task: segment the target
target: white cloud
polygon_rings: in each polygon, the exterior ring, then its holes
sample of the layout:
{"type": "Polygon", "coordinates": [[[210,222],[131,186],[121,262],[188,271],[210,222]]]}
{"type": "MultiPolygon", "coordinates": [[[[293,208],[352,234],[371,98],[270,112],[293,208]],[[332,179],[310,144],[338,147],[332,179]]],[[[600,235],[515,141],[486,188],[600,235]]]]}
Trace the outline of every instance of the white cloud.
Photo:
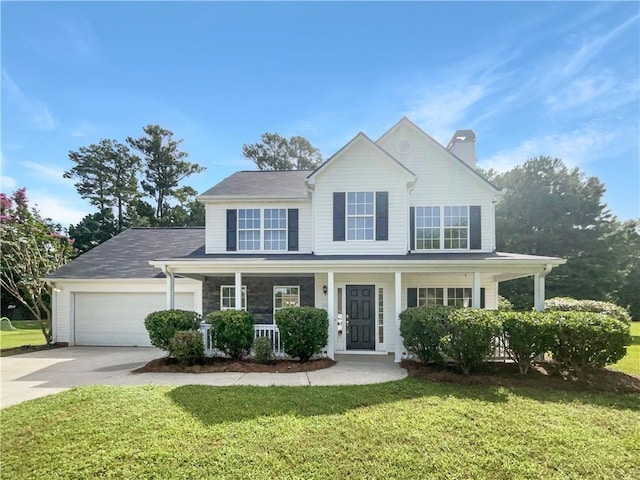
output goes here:
{"type": "Polygon", "coordinates": [[[21,165],[45,178],[45,179],[49,181],[53,181],[66,184],[69,182],[63,178],[64,171],[60,169],[54,168],[34,162],[25,161],[20,163],[21,165]]]}
{"type": "Polygon", "coordinates": [[[8,193],[13,190],[17,187],[17,182],[14,178],[7,176],[2,175],[4,176],[0,176],[0,190],[5,193],[8,193]]]}
{"type": "MultiPolygon", "coordinates": [[[[15,106],[17,110],[18,115],[28,122],[35,128],[39,130],[53,130],[56,126],[56,122],[46,105],[42,102],[25,94],[4,70],[2,73],[2,88],[5,93],[7,102],[15,106]]],[[[5,121],[12,116],[5,113],[5,121]]]]}
{"type": "Polygon", "coordinates": [[[48,192],[38,191],[26,191],[30,204],[37,207],[42,217],[52,219],[55,223],[59,223],[66,227],[72,224],[77,224],[85,215],[89,213],[89,207],[82,209],[84,206],[77,202],[71,202],[57,195],[53,195],[48,192]]]}

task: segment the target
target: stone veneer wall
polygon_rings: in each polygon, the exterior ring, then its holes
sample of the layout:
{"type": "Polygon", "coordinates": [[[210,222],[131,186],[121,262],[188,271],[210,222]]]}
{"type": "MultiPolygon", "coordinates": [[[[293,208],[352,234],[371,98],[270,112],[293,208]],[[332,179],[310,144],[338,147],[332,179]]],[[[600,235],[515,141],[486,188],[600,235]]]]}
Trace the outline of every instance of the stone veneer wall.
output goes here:
{"type": "MultiPolygon", "coordinates": [[[[242,283],[247,289],[247,310],[253,314],[256,323],[273,323],[273,287],[278,286],[300,286],[300,306],[315,306],[315,281],[314,276],[272,277],[243,275],[242,283]]],[[[220,310],[220,285],[234,285],[236,279],[230,275],[222,277],[206,277],[203,283],[203,312],[205,316],[210,312],[220,310]]]]}

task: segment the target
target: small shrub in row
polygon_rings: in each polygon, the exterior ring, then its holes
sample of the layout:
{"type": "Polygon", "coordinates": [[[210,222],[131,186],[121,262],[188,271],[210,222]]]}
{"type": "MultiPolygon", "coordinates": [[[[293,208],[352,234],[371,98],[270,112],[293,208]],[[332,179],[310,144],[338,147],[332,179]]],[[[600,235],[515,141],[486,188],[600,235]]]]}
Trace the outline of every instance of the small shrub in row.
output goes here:
{"type": "Polygon", "coordinates": [[[166,351],[171,355],[172,351],[170,343],[176,332],[180,331],[197,330],[200,324],[201,317],[197,312],[175,309],[152,312],[146,317],[144,323],[150,338],[151,344],[156,347],[166,351]]]}
{"type": "Polygon", "coordinates": [[[280,332],[284,350],[290,356],[294,358],[299,358],[300,363],[306,362],[314,355],[320,353],[322,349],[326,346],[328,339],[328,316],[326,310],[312,307],[293,307],[276,311],[275,320],[280,332]]]}
{"type": "Polygon", "coordinates": [[[273,347],[271,339],[267,337],[258,337],[254,339],[253,346],[254,356],[257,362],[263,364],[267,365],[273,363],[274,360],[273,347]]]}
{"type": "Polygon", "coordinates": [[[254,338],[253,315],[249,312],[242,310],[224,310],[210,313],[207,316],[207,322],[212,325],[214,332],[214,346],[235,360],[240,360],[250,353],[254,338]]]}
{"type": "Polygon", "coordinates": [[[170,347],[173,357],[178,361],[180,365],[186,366],[190,366],[198,363],[202,363],[204,359],[204,345],[201,333],[197,331],[190,330],[188,331],[177,331],[170,341],[170,347]]]}

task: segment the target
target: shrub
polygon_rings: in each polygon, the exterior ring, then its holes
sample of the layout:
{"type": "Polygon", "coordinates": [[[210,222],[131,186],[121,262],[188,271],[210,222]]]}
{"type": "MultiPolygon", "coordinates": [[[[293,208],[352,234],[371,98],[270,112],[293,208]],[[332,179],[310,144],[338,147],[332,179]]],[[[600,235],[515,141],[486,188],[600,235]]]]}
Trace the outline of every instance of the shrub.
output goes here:
{"type": "Polygon", "coordinates": [[[197,331],[190,330],[188,331],[177,331],[170,341],[170,347],[173,357],[177,359],[181,366],[188,366],[203,362],[204,356],[204,345],[201,333],[197,331]]]}
{"type": "Polygon", "coordinates": [[[455,309],[449,317],[448,335],[443,340],[442,348],[444,354],[452,358],[464,374],[468,374],[474,368],[482,364],[485,360],[494,350],[494,337],[499,335],[499,324],[496,311],[471,308],[455,309]]]}
{"type": "Polygon", "coordinates": [[[452,307],[440,306],[435,307],[410,307],[400,313],[400,332],[403,338],[405,347],[411,352],[417,355],[420,360],[423,364],[430,362],[442,363],[443,360],[441,352],[441,339],[447,335],[447,329],[448,317],[454,309],[452,307]]]}
{"type": "Polygon", "coordinates": [[[501,321],[506,350],[511,359],[517,363],[521,374],[526,374],[535,358],[551,350],[555,341],[555,324],[547,314],[539,312],[499,312],[498,317],[501,321]]]}
{"type": "Polygon", "coordinates": [[[170,345],[171,340],[177,331],[197,330],[201,320],[201,316],[197,313],[192,311],[180,310],[175,309],[173,310],[164,310],[150,313],[145,319],[144,323],[149,335],[152,345],[168,352],[172,353],[170,345]]]}
{"type": "Polygon", "coordinates": [[[626,347],[631,341],[629,325],[623,321],[597,313],[587,312],[569,312],[557,311],[547,313],[556,325],[556,340],[551,349],[554,360],[561,366],[571,371],[578,373],[587,368],[598,368],[615,363],[626,355],[626,347]]]}
{"type": "Polygon", "coordinates": [[[287,308],[277,311],[275,317],[276,323],[279,329],[285,352],[290,356],[294,358],[299,358],[301,364],[307,361],[314,355],[318,353],[326,346],[328,339],[328,318],[326,310],[309,307],[294,307],[292,308],[287,308]]]}
{"type": "Polygon", "coordinates": [[[568,297],[556,297],[551,299],[545,300],[545,311],[575,311],[599,313],[615,318],[626,323],[630,323],[631,317],[628,311],[624,308],[613,303],[593,300],[578,300],[568,297]]]}
{"type": "Polygon", "coordinates": [[[271,339],[267,337],[258,337],[254,339],[253,345],[253,349],[255,358],[259,363],[264,364],[269,364],[273,363],[274,358],[273,351],[273,347],[271,339]]]}
{"type": "Polygon", "coordinates": [[[514,309],[514,305],[506,298],[500,295],[498,297],[498,310],[501,311],[511,311],[514,309]]]}
{"type": "Polygon", "coordinates": [[[211,312],[207,317],[207,322],[213,326],[214,333],[213,336],[215,347],[222,351],[235,360],[240,360],[249,353],[253,343],[254,336],[253,317],[251,313],[243,310],[226,310],[211,312]]]}

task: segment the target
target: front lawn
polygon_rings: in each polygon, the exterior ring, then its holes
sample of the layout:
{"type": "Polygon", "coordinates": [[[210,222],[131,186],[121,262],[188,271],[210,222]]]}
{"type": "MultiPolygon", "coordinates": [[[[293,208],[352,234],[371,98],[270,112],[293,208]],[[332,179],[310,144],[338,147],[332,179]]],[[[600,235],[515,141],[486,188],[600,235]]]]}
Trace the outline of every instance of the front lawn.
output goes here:
{"type": "Polygon", "coordinates": [[[631,328],[632,344],[627,347],[627,355],[617,363],[611,366],[610,368],[632,374],[640,375],[640,322],[636,321],[637,322],[631,322],[631,328]]]}
{"type": "Polygon", "coordinates": [[[2,478],[22,479],[43,478],[117,478],[264,479],[281,478],[330,479],[392,478],[399,479],[456,478],[460,479],[567,478],[613,479],[640,478],[638,451],[640,443],[640,398],[636,395],[592,394],[531,389],[440,384],[409,378],[401,381],[378,385],[331,387],[208,387],[204,386],[84,387],[11,407],[0,411],[3,449],[2,478]]]}
{"type": "Polygon", "coordinates": [[[13,321],[12,323],[16,330],[0,330],[0,350],[8,349],[26,345],[43,345],[46,343],[38,322],[30,321],[13,321]]]}

